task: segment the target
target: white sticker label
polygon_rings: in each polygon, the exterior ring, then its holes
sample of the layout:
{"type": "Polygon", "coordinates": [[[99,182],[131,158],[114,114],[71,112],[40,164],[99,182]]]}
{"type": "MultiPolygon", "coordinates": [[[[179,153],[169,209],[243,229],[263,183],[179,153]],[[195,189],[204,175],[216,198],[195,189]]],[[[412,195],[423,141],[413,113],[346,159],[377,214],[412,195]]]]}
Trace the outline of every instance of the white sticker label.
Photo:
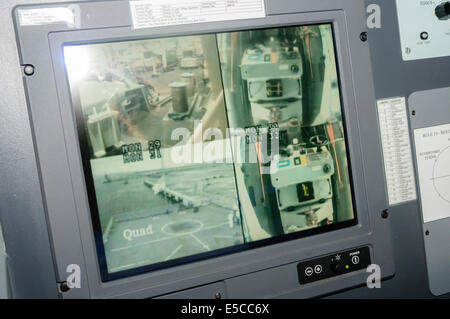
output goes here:
{"type": "Polygon", "coordinates": [[[418,129],[414,130],[416,152],[422,209],[424,221],[426,223],[450,217],[450,124],[418,129]]]}
{"type": "Polygon", "coordinates": [[[22,26],[43,25],[47,24],[62,23],[66,23],[70,25],[75,25],[75,16],[74,12],[71,8],[67,7],[55,7],[53,8],[24,9],[21,9],[18,11],[19,23],[22,26]]]}
{"type": "Polygon", "coordinates": [[[381,100],[377,101],[378,107],[378,112],[382,143],[387,186],[390,206],[412,201],[416,199],[416,189],[414,172],[406,107],[406,99],[403,97],[381,100]]]}
{"type": "Polygon", "coordinates": [[[214,1],[208,0],[195,0],[191,1],[181,0],[141,0],[137,1],[130,1],[130,5],[133,24],[134,29],[186,24],[221,21],[257,18],[261,18],[266,16],[265,5],[264,0],[218,0],[214,1]]]}

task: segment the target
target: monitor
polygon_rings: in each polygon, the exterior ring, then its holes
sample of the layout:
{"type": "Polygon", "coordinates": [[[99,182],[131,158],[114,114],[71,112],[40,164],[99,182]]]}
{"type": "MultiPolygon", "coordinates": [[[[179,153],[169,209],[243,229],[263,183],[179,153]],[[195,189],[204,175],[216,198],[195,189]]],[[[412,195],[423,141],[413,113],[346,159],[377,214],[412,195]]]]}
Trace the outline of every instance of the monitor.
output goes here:
{"type": "Polygon", "coordinates": [[[14,9],[16,31],[45,205],[45,217],[60,295],[64,298],[95,297],[120,297],[147,298],[174,296],[220,296],[224,298],[313,297],[365,284],[368,266],[374,264],[382,269],[380,277],[387,278],[395,274],[387,199],[369,49],[360,34],[365,28],[363,2],[317,1],[265,1],[264,15],[231,16],[225,21],[211,15],[211,20],[153,25],[134,6],[148,3],[119,0],[21,6],[14,9]],[[80,286],[70,288],[67,284],[71,269],[80,269],[80,286]],[[40,19],[44,8],[46,24],[40,19]]]}

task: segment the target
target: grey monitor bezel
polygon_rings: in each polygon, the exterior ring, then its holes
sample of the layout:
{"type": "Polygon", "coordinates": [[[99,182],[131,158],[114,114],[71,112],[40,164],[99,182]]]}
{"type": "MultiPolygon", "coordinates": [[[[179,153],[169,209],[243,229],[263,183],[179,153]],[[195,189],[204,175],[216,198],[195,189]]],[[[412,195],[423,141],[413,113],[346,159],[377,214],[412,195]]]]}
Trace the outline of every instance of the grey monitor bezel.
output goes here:
{"type": "MultiPolygon", "coordinates": [[[[282,268],[297,262],[351,248],[366,245],[370,245],[373,261],[381,266],[383,278],[394,275],[389,219],[381,219],[381,211],[387,207],[386,195],[378,130],[368,48],[353,37],[352,26],[361,28],[361,23],[348,18],[361,13],[342,1],[324,1],[319,4],[309,0],[304,2],[305,10],[299,7],[291,12],[309,12],[270,15],[272,1],[267,1],[269,14],[267,18],[132,30],[130,16],[123,13],[128,9],[128,1],[94,2],[77,3],[82,17],[80,29],[72,29],[64,25],[20,26],[17,19],[17,7],[15,11],[16,28],[22,64],[32,64],[36,69],[34,76],[24,78],[39,164],[42,184],[58,279],[63,282],[67,276],[67,265],[80,264],[82,277],[81,288],[72,290],[64,297],[152,297],[220,281],[232,282],[234,278],[245,277],[271,269],[282,268]],[[352,169],[358,225],[340,230],[224,256],[103,283],[100,277],[78,140],[77,129],[62,57],[62,45],[69,43],[86,43],[90,41],[114,41],[145,38],[217,32],[272,26],[313,24],[333,22],[342,96],[352,169]],[[328,2],[328,10],[322,11],[324,2],[328,2]]],[[[297,282],[291,283],[304,296],[318,295],[318,289],[331,292],[364,283],[365,273],[358,272],[317,283],[301,286],[297,282]]],[[[286,1],[277,2],[280,6],[290,8],[286,1]]]]}

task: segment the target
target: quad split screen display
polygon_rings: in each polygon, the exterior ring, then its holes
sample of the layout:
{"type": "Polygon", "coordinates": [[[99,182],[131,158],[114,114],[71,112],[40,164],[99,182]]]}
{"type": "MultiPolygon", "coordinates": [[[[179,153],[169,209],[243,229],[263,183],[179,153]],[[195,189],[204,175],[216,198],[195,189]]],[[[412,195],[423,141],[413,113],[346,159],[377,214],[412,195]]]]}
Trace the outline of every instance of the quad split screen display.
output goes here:
{"type": "Polygon", "coordinates": [[[65,45],[64,57],[78,129],[78,134],[101,273],[105,281],[161,268],[306,236],[356,224],[346,133],[332,23],[179,37],[157,38],[128,41],[65,45]]]}

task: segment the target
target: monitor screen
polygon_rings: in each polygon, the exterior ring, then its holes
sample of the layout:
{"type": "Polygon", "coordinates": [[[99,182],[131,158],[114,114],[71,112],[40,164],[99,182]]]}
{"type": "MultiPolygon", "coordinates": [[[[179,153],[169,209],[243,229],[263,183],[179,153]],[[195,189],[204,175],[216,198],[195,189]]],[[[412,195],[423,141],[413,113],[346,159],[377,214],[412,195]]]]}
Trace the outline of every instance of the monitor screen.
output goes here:
{"type": "Polygon", "coordinates": [[[78,128],[78,134],[101,273],[104,281],[312,235],[356,224],[353,196],[332,24],[271,28],[222,33],[64,46],[64,56],[78,128]]]}

